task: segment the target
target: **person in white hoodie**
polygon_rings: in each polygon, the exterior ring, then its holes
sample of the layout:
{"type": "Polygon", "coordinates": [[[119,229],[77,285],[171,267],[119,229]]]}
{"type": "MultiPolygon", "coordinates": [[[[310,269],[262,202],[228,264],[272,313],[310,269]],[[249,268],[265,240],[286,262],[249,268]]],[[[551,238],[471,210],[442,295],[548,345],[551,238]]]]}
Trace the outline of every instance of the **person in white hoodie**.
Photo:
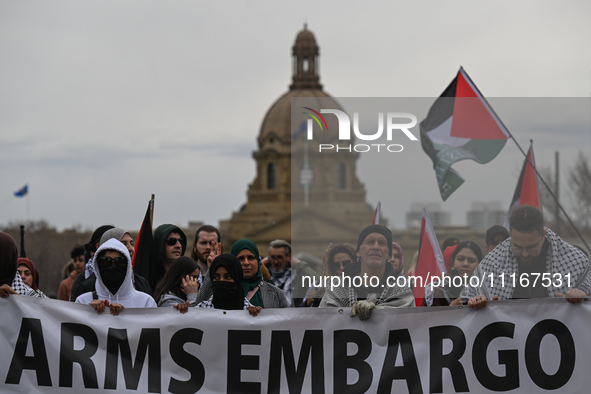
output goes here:
{"type": "Polygon", "coordinates": [[[127,307],[132,308],[155,307],[157,306],[153,298],[149,295],[136,290],[133,285],[131,259],[127,248],[119,241],[115,239],[110,239],[100,246],[97,251],[93,262],[96,279],[95,291],[85,293],[77,297],[75,303],[90,304],[100,315],[108,306],[112,315],[118,315],[121,310],[127,307]]]}

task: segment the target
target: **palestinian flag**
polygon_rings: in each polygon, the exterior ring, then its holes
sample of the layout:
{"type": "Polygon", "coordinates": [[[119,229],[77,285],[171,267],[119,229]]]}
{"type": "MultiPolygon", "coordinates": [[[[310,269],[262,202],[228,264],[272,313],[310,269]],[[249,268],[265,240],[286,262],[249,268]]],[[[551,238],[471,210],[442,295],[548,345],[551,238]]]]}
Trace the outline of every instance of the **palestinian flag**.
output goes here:
{"type": "Polygon", "coordinates": [[[542,211],[542,207],[539,190],[537,177],[534,169],[535,167],[535,162],[533,148],[533,143],[531,143],[527,156],[522,168],[515,192],[508,211],[504,226],[508,229],[509,227],[509,217],[515,209],[522,205],[530,205],[542,211]]]}
{"type": "Polygon", "coordinates": [[[456,77],[431,107],[427,116],[420,124],[421,142],[423,149],[432,160],[441,196],[444,201],[465,181],[452,167],[453,163],[463,160],[470,159],[482,164],[488,163],[501,151],[510,135],[500,120],[464,70],[461,67],[456,77]]]}
{"type": "Polygon", "coordinates": [[[446,272],[446,268],[441,250],[433,227],[426,210],[424,208],[421,226],[420,236],[419,253],[414,275],[412,276],[423,278],[419,281],[415,281],[413,289],[413,295],[415,299],[415,306],[421,306],[425,293],[425,285],[431,282],[431,277],[439,277],[446,272]]]}

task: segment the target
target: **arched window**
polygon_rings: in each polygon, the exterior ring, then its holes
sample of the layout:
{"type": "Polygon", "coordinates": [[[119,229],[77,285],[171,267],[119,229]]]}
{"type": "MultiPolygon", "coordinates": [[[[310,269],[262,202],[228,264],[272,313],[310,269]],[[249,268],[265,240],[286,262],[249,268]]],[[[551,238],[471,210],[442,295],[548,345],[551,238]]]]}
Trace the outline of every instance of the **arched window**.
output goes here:
{"type": "Polygon", "coordinates": [[[276,186],[276,171],[274,163],[270,163],[267,168],[267,189],[272,190],[274,190],[276,186]]]}
{"type": "Polygon", "coordinates": [[[337,188],[340,189],[345,189],[346,187],[346,171],[344,163],[343,164],[342,162],[338,164],[337,173],[337,188]]]}
{"type": "Polygon", "coordinates": [[[306,75],[308,72],[309,66],[309,62],[308,58],[304,58],[303,61],[303,71],[306,75]]]}

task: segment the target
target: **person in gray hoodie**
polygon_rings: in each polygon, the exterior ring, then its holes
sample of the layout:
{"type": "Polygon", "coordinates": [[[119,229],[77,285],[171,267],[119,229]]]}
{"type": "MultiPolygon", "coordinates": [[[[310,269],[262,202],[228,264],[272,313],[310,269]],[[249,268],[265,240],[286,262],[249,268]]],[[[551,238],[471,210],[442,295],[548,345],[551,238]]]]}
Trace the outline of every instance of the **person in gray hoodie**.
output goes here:
{"type": "Polygon", "coordinates": [[[198,293],[202,282],[202,278],[198,264],[194,260],[187,256],[183,256],[175,260],[161,281],[157,285],[155,291],[155,299],[158,303],[158,307],[168,307],[189,301],[190,306],[195,306],[198,293]]]}
{"type": "Polygon", "coordinates": [[[76,298],[76,303],[89,304],[93,306],[98,313],[102,313],[107,307],[110,308],[111,314],[116,315],[124,308],[129,307],[133,308],[152,307],[157,306],[153,298],[148,294],[135,290],[132,281],[132,273],[131,259],[127,248],[119,241],[115,239],[109,239],[97,249],[93,263],[96,276],[95,291],[82,294],[76,298]]]}

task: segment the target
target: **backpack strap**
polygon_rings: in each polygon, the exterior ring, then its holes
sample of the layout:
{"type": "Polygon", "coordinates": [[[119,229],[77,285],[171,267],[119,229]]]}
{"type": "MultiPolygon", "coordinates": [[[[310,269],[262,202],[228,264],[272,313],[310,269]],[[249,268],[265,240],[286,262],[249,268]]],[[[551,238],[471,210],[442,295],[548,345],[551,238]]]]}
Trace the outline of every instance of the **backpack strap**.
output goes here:
{"type": "Polygon", "coordinates": [[[247,300],[250,301],[250,300],[254,295],[259,290],[263,283],[262,280],[258,285],[249,292],[246,296],[247,300]]]}

